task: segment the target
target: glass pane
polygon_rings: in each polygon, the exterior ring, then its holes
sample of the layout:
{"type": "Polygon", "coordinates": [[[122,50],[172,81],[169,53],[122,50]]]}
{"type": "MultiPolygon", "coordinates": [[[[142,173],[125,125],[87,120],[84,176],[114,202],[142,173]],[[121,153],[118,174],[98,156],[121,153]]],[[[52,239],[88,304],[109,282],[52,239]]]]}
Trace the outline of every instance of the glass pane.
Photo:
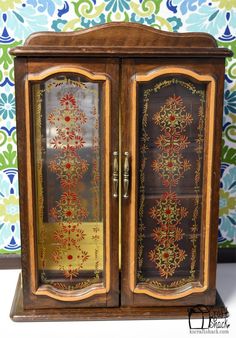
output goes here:
{"type": "Polygon", "coordinates": [[[195,82],[187,77],[176,75],[159,77],[149,82],[138,84],[138,101],[139,127],[138,173],[139,177],[138,188],[139,193],[138,200],[138,222],[137,283],[145,282],[160,290],[175,288],[182,286],[189,282],[201,280],[200,267],[200,248],[203,187],[202,186],[204,142],[205,98],[206,85],[195,82]]]}
{"type": "Polygon", "coordinates": [[[44,81],[32,84],[33,109],[35,141],[36,183],[37,202],[37,229],[38,265],[40,284],[49,284],[59,289],[68,290],[80,289],[95,283],[103,282],[103,237],[104,233],[103,196],[103,165],[101,160],[103,151],[103,146],[101,140],[102,129],[101,125],[102,113],[102,83],[92,81],[82,76],[71,74],[60,74],[44,81]]]}

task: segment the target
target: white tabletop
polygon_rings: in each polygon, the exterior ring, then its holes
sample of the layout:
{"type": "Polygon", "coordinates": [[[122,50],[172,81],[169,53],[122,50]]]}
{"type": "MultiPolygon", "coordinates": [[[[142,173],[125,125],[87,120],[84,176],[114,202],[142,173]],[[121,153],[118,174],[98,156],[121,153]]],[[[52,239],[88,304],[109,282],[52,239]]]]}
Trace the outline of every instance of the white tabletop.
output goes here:
{"type": "MultiPolygon", "coordinates": [[[[53,322],[15,323],[9,318],[10,310],[19,273],[19,270],[0,270],[0,338],[15,338],[79,338],[137,338],[180,337],[182,338],[192,336],[196,336],[196,334],[190,334],[188,319],[178,320],[155,320],[133,321],[125,321],[69,322],[53,322]]],[[[217,288],[230,314],[228,321],[230,325],[228,329],[229,334],[214,334],[214,337],[236,337],[236,264],[219,264],[217,274],[217,288]]]]}

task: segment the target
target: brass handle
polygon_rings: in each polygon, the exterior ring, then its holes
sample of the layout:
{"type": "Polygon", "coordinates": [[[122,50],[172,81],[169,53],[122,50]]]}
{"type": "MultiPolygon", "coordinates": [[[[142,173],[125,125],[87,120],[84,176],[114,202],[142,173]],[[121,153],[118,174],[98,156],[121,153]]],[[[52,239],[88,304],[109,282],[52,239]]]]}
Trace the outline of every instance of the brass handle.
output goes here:
{"type": "Polygon", "coordinates": [[[119,152],[115,151],[113,153],[113,171],[112,175],[113,187],[113,197],[116,198],[118,197],[118,190],[119,176],[119,172],[118,157],[118,153],[119,152]]]}
{"type": "Polygon", "coordinates": [[[124,192],[123,196],[124,198],[128,198],[129,196],[128,197],[129,183],[129,173],[130,169],[129,160],[129,152],[125,152],[124,155],[125,156],[124,163],[123,180],[123,186],[124,192]]]}

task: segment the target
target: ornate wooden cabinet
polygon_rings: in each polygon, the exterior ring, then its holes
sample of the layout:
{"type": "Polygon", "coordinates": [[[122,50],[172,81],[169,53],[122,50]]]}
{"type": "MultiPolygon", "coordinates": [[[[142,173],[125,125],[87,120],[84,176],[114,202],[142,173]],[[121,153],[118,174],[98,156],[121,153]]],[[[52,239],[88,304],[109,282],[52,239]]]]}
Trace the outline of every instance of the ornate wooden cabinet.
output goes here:
{"type": "Polygon", "coordinates": [[[15,48],[12,52],[15,57],[15,68],[22,245],[22,279],[18,284],[11,315],[14,320],[82,319],[183,317],[187,315],[187,307],[198,304],[213,305],[217,302],[215,285],[216,267],[221,129],[225,57],[232,55],[229,50],[218,48],[215,41],[210,35],[194,33],[188,34],[167,33],[136,24],[113,23],[78,32],[68,33],[37,33],[30,36],[22,47],[15,48]]]}

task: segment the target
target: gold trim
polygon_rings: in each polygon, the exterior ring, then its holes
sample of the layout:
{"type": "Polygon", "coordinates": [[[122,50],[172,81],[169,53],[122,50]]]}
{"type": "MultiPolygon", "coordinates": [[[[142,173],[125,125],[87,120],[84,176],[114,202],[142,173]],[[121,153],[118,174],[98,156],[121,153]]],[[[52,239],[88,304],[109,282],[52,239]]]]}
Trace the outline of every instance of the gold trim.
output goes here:
{"type": "Polygon", "coordinates": [[[26,142],[27,164],[27,169],[28,207],[28,219],[32,222],[34,218],[33,213],[32,201],[34,201],[32,189],[32,163],[30,146],[31,142],[30,115],[30,97],[29,93],[30,81],[37,81],[42,80],[52,75],[60,73],[73,73],[83,75],[92,80],[104,81],[104,95],[105,139],[105,192],[106,206],[105,218],[106,222],[105,229],[105,287],[94,284],[81,290],[63,292],[50,286],[38,286],[36,265],[36,249],[34,241],[35,237],[35,233],[32,224],[29,224],[29,242],[30,250],[29,254],[30,258],[30,273],[31,277],[30,284],[32,292],[36,295],[45,295],[57,300],[68,301],[77,301],[85,299],[97,294],[105,294],[109,292],[110,288],[110,280],[111,276],[110,265],[110,258],[111,254],[110,243],[110,210],[109,206],[111,198],[110,193],[110,128],[110,123],[111,119],[110,112],[110,91],[111,89],[110,80],[106,74],[95,74],[85,69],[79,67],[69,66],[64,67],[61,64],[60,66],[52,67],[42,72],[29,74],[25,81],[26,116],[26,142]]]}
{"type": "MultiPolygon", "coordinates": [[[[131,291],[138,294],[145,294],[158,299],[169,300],[182,298],[193,293],[203,292],[207,290],[209,282],[209,252],[210,230],[210,217],[211,195],[212,166],[213,154],[213,143],[214,135],[213,131],[215,107],[215,79],[209,75],[201,75],[191,70],[180,67],[162,67],[143,74],[138,74],[134,75],[131,85],[131,100],[132,104],[131,111],[131,119],[133,122],[131,128],[131,135],[136,135],[137,112],[136,109],[136,88],[138,82],[146,82],[162,75],[171,75],[173,74],[186,75],[199,81],[208,83],[206,94],[206,110],[209,106],[208,113],[209,119],[207,119],[206,130],[206,134],[208,138],[207,151],[208,155],[207,162],[207,167],[204,166],[203,178],[206,173],[206,193],[206,205],[204,218],[205,222],[205,233],[204,244],[205,250],[203,267],[204,271],[204,278],[203,285],[199,286],[199,282],[191,282],[179,288],[160,292],[154,291],[149,285],[136,285],[136,263],[137,259],[136,250],[136,229],[137,219],[136,215],[137,205],[137,196],[136,179],[135,175],[132,175],[132,188],[130,205],[131,205],[130,243],[130,260],[129,283],[131,291]]],[[[136,137],[133,137],[131,146],[133,159],[133,162],[136,166],[137,160],[137,142],[136,137]]]]}
{"type": "Polygon", "coordinates": [[[39,73],[33,73],[29,74],[28,79],[28,81],[37,81],[42,80],[52,75],[60,73],[73,73],[86,76],[87,77],[92,80],[98,80],[109,81],[108,76],[102,73],[95,74],[83,68],[70,66],[64,67],[61,65],[59,66],[51,67],[46,70],[39,73]]]}
{"type": "Polygon", "coordinates": [[[56,289],[53,286],[49,285],[44,285],[39,287],[34,293],[36,295],[42,295],[47,296],[54,299],[68,302],[73,301],[78,301],[83,300],[98,294],[103,294],[107,292],[106,288],[102,287],[102,284],[98,285],[93,284],[93,285],[87,287],[83,289],[78,292],[78,290],[74,291],[64,291],[56,289]],[[80,293],[79,297],[78,293],[80,293]]]}

